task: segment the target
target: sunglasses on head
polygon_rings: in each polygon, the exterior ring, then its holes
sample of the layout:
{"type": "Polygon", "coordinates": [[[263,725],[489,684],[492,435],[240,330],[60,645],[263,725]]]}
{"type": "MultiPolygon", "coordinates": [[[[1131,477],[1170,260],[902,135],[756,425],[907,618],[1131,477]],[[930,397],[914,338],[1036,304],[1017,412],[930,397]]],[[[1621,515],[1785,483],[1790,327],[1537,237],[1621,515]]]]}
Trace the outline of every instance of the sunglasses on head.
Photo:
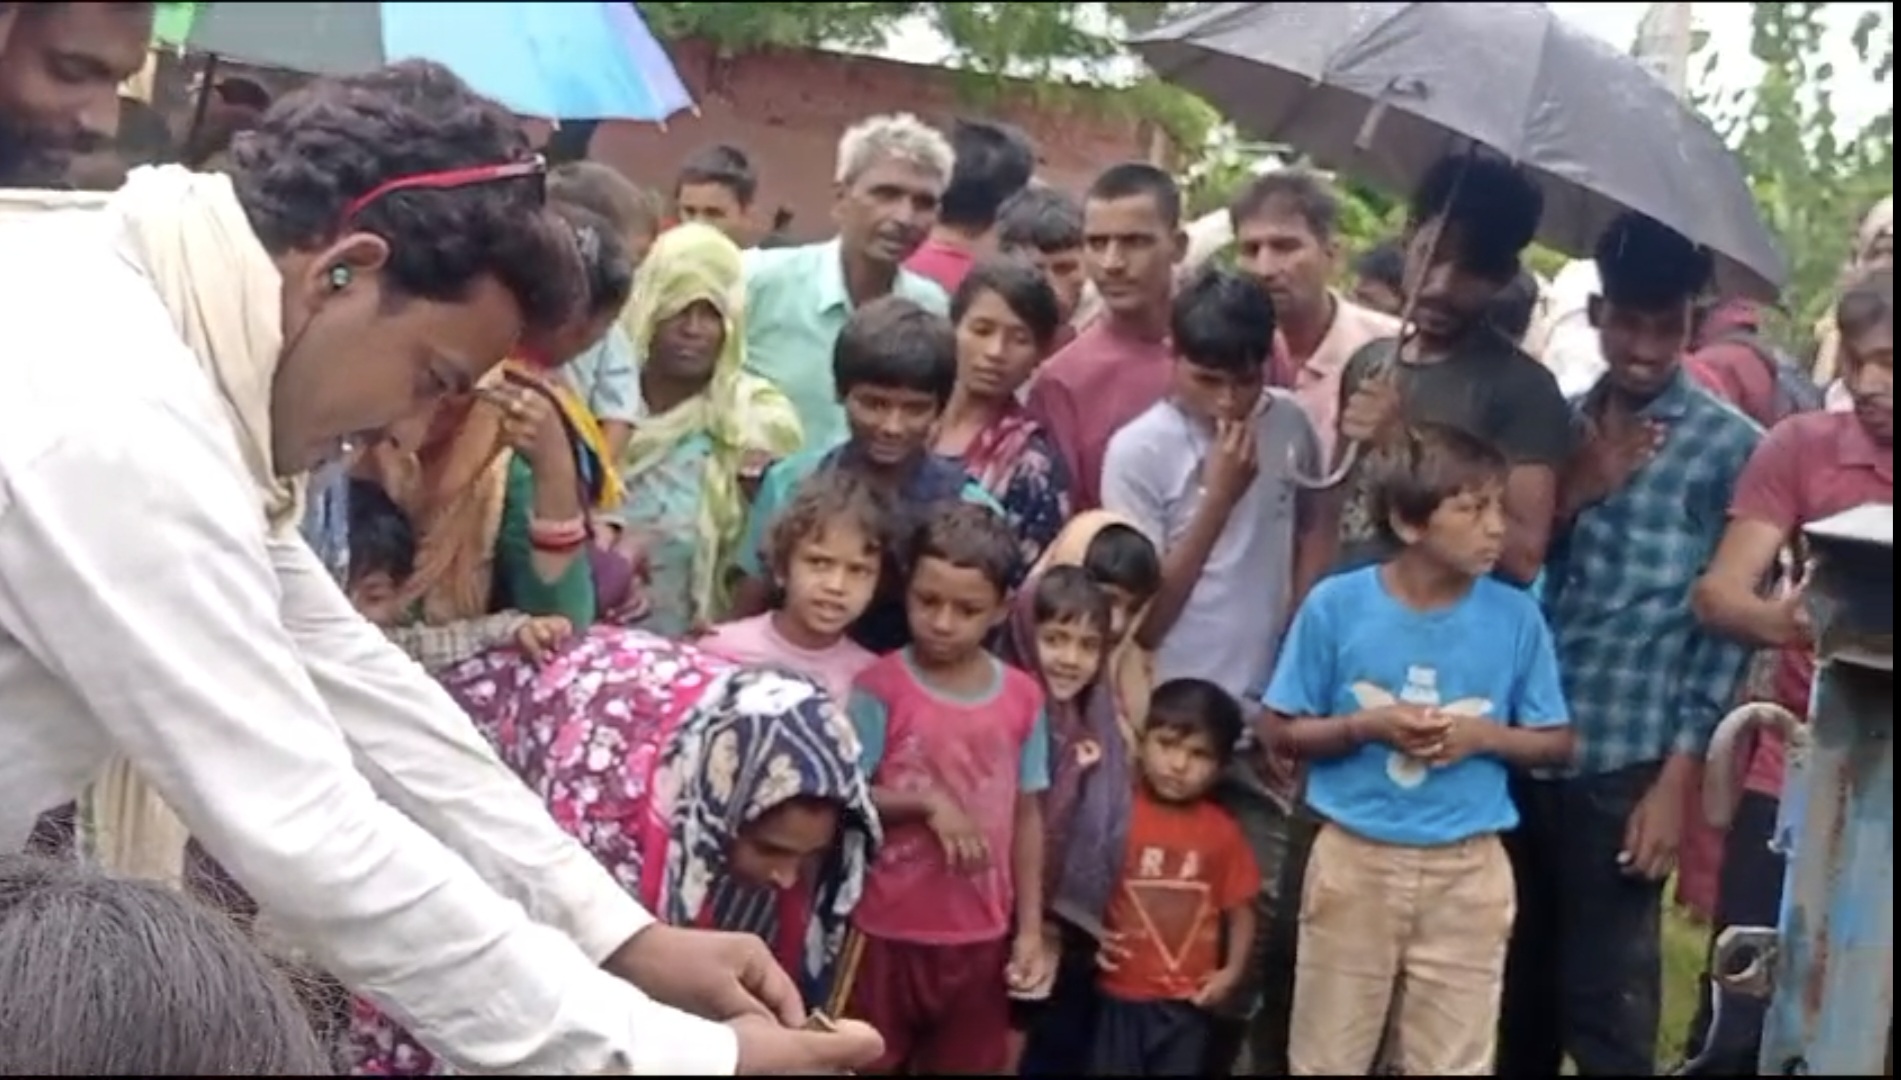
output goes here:
{"type": "Polygon", "coordinates": [[[388,195],[403,191],[426,190],[446,190],[526,179],[534,184],[534,196],[537,203],[545,205],[547,165],[543,157],[536,155],[519,161],[427,172],[396,178],[378,185],[349,203],[339,217],[340,230],[349,226],[367,208],[388,195]]]}

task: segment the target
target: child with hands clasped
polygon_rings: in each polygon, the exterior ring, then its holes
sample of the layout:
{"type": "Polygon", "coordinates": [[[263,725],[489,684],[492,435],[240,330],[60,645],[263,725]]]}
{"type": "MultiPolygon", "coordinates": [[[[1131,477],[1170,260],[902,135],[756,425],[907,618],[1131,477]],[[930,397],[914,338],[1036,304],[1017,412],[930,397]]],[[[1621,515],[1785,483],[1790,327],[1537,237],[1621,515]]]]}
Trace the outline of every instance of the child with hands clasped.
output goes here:
{"type": "Polygon", "coordinates": [[[1091,1073],[1102,1076],[1198,1075],[1204,1071],[1215,1006],[1231,996],[1242,979],[1254,937],[1254,900],[1261,878],[1251,850],[1237,822],[1211,798],[1216,781],[1232,757],[1245,725],[1238,701],[1215,684],[1196,678],[1166,681],[1154,690],[1136,754],[1138,777],[1128,821],[1121,878],[1111,902],[1098,961],[1102,975],[1091,1073]]]}
{"type": "Polygon", "coordinates": [[[870,1022],[886,1039],[886,1053],[870,1071],[916,1074],[997,1074],[1005,1069],[1009,1048],[1009,990],[1035,987],[1048,980],[1042,938],[1043,823],[1040,799],[1049,782],[1049,737],[1042,690],[1034,678],[992,657],[983,644],[1007,616],[1018,544],[1000,515],[980,505],[950,504],[939,509],[916,531],[904,602],[913,643],[877,661],[859,676],[849,708],[886,836],[853,917],[857,941],[845,953],[859,961],[842,976],[851,983],[845,1013],[870,1022]]]}
{"type": "Polygon", "coordinates": [[[1523,590],[1490,578],[1505,544],[1504,491],[1508,462],[1493,446],[1451,427],[1424,426],[1401,432],[1372,464],[1372,507],[1395,553],[1382,564],[1333,576],[1317,586],[1297,613],[1265,698],[1271,739],[1310,763],[1306,799],[1326,823],[1314,842],[1303,885],[1290,1051],[1291,1071],[1298,1076],[1368,1075],[1397,999],[1394,1039],[1402,1076],[1479,1076],[1492,1074],[1505,956],[1517,905],[1512,871],[1500,837],[1519,822],[1508,788],[1508,769],[1560,766],[1571,757],[1572,739],[1552,639],[1542,615],[1523,590]]]}

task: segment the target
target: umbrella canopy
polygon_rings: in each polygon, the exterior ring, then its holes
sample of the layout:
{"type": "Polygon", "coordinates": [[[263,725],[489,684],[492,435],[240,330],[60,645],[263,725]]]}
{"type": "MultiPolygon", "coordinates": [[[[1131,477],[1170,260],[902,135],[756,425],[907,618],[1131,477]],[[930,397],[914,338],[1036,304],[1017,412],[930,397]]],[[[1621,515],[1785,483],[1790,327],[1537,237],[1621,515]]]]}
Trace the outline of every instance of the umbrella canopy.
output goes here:
{"type": "Polygon", "coordinates": [[[428,59],[449,67],[481,93],[524,115],[560,120],[627,120],[660,122],[694,105],[667,55],[630,3],[590,2],[528,3],[319,2],[315,3],[179,3],[160,8],[155,33],[161,42],[242,62],[318,75],[357,75],[403,59],[428,59]]]}
{"type": "Polygon", "coordinates": [[[1541,185],[1547,202],[1539,238],[1571,253],[1589,252],[1605,226],[1627,209],[1644,213],[1710,250],[1716,258],[1718,287],[1728,294],[1774,301],[1787,274],[1785,259],[1766,229],[1739,164],[1714,130],[1637,62],[1562,20],[1541,3],[1210,3],[1136,38],[1132,44],[1159,76],[1201,95],[1253,135],[1293,146],[1324,164],[1406,192],[1443,156],[1480,144],[1528,169],[1541,185]]]}

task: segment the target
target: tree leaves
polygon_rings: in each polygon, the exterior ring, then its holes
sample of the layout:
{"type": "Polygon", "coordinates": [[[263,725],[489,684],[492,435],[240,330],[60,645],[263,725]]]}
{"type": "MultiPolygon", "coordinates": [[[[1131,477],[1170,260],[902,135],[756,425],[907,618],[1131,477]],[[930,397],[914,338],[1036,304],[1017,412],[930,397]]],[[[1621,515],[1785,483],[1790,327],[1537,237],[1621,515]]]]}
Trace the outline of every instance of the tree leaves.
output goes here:
{"type": "MultiPolygon", "coordinates": [[[[1859,131],[1844,136],[1835,97],[1841,73],[1824,55],[1831,3],[1752,3],[1751,51],[1765,69],[1758,85],[1738,92],[1692,97],[1742,159],[1768,226],[1782,240],[1792,268],[1783,304],[1790,325],[1782,327],[1788,340],[1800,344],[1832,303],[1859,218],[1892,187],[1892,8],[1871,10],[1860,17],[1850,38],[1863,69],[1877,81],[1888,106],[1859,131]]],[[[1706,76],[1715,69],[1712,55],[1703,67],[1706,76]]]]}
{"type": "MultiPolygon", "coordinates": [[[[1742,158],[1770,228],[1783,240],[1793,270],[1784,303],[1798,338],[1831,303],[1859,216],[1893,185],[1892,104],[1858,132],[1842,136],[1835,96],[1841,73],[1823,54],[1831,3],[1752,3],[1751,51],[1766,69],[1758,85],[1739,92],[1693,97],[1742,158]]],[[[1122,41],[1189,5],[1170,3],[961,3],[822,2],[816,3],[639,3],[654,32],[664,37],[698,36],[734,53],[762,47],[877,48],[909,21],[934,29],[976,79],[1018,75],[1054,81],[1125,56],[1122,41]]],[[[1121,95],[1126,106],[1169,131],[1194,165],[1191,203],[1201,208],[1219,208],[1249,175],[1255,157],[1206,144],[1218,118],[1204,104],[1181,91],[1147,81],[1121,95]]],[[[1893,61],[1893,9],[1878,7],[1860,16],[1851,35],[1861,68],[1891,93],[1893,61]]],[[[1350,186],[1343,220],[1348,244],[1357,247],[1386,236],[1396,226],[1396,206],[1380,194],[1350,186]]],[[[1716,68],[1705,33],[1694,38],[1705,86],[1716,68]]],[[[1543,257],[1533,260],[1544,270],[1557,260],[1543,257]]]]}

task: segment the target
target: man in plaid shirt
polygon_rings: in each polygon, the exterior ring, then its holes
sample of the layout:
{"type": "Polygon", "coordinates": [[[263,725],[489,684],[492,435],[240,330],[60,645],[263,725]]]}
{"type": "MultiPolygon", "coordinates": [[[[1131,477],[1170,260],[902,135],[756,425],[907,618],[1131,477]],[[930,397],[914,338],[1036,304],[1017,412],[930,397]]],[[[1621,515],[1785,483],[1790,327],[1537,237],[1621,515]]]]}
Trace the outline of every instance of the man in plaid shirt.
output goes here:
{"type": "Polygon", "coordinates": [[[1732,699],[1747,658],[1746,648],[1703,631],[1690,609],[1689,592],[1717,549],[1736,482],[1762,434],[1751,421],[1696,386],[1679,367],[1691,325],[1691,305],[1710,277],[1710,257],[1653,219],[1628,214],[1605,231],[1595,254],[1602,285],[1589,310],[1609,370],[1573,407],[1583,443],[1563,478],[1557,530],[1547,569],[1546,601],[1577,741],[1577,757],[1565,773],[1526,780],[1516,791],[1523,822],[1512,845],[1520,898],[1505,992],[1498,1075],[1557,1075],[1566,1055],[1582,1076],[1654,1075],[1660,1000],[1660,926],[1664,882],[1674,869],[1687,784],[1697,776],[1708,739],[1732,699]]]}

